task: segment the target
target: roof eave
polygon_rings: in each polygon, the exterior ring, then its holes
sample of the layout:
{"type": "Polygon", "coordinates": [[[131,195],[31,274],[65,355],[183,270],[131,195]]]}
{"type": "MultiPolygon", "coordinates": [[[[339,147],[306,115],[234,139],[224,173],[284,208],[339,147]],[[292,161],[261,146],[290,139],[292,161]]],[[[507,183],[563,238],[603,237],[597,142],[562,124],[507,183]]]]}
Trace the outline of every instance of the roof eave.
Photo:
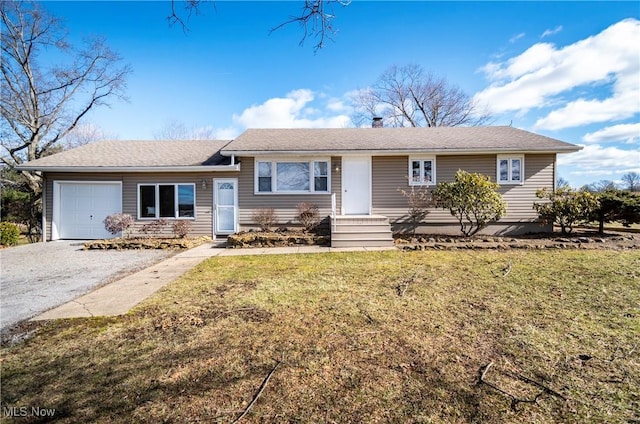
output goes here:
{"type": "Polygon", "coordinates": [[[235,172],[240,171],[240,163],[232,165],[218,165],[170,166],[155,166],[157,167],[139,166],[29,166],[28,164],[17,166],[16,169],[24,171],[59,172],[82,173],[111,173],[124,172],[147,173],[167,172],[171,173],[188,172],[221,172],[230,171],[235,172]]]}
{"type": "Polygon", "coordinates": [[[528,148],[524,149],[519,147],[494,149],[398,149],[389,150],[385,149],[350,149],[334,150],[330,149],[302,150],[238,150],[221,151],[222,156],[262,156],[285,155],[297,156],[320,155],[343,155],[356,154],[389,155],[424,154],[424,153],[445,155],[448,154],[462,154],[466,155],[485,154],[498,154],[518,152],[519,153],[535,153],[539,154],[562,153],[570,153],[582,150],[583,146],[569,146],[565,147],[532,149],[528,148]]]}

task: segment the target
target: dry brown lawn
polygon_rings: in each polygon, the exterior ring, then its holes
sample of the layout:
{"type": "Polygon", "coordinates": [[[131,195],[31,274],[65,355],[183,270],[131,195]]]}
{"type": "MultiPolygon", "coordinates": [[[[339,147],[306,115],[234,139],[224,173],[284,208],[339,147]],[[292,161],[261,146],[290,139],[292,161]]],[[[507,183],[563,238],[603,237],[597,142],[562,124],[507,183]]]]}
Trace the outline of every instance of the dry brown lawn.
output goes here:
{"type": "MultiPolygon", "coordinates": [[[[246,410],[271,371],[271,377],[241,422],[385,423],[390,422],[462,423],[634,422],[640,414],[640,251],[445,251],[356,253],[280,256],[256,256],[209,259],[124,317],[53,321],[41,325],[29,340],[2,348],[2,419],[17,407],[54,408],[59,422],[232,422],[246,410]]],[[[16,422],[38,421],[32,415],[16,422]]]]}

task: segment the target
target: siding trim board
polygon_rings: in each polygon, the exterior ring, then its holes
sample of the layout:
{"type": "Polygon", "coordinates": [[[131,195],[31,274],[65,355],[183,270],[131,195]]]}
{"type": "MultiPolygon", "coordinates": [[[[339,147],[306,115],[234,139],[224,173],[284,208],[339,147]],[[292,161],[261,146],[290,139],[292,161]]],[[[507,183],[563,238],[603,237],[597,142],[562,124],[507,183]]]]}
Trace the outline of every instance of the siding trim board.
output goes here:
{"type": "Polygon", "coordinates": [[[238,178],[213,178],[213,212],[212,216],[213,220],[213,237],[215,240],[217,235],[227,235],[238,231],[239,224],[238,221],[238,178]],[[221,185],[224,185],[225,183],[229,183],[233,185],[233,205],[228,204],[224,205],[220,204],[219,192],[221,185]],[[232,207],[233,223],[233,230],[226,230],[221,227],[221,217],[223,214],[222,208],[227,208],[232,207]]]}
{"type": "Polygon", "coordinates": [[[497,154],[496,157],[496,177],[495,181],[502,185],[524,185],[524,180],[523,176],[526,175],[525,160],[524,154],[511,154],[507,155],[503,154],[497,154]],[[513,161],[515,160],[519,161],[520,166],[519,173],[520,180],[513,180],[513,161]],[[501,177],[501,161],[507,161],[507,179],[502,181],[501,177]]]}
{"type": "Polygon", "coordinates": [[[152,173],[169,172],[174,173],[197,172],[240,172],[240,163],[231,165],[205,165],[183,166],[138,167],[104,166],[93,166],[89,167],[77,166],[57,166],[37,167],[29,166],[28,164],[19,166],[18,170],[39,171],[53,173],[152,173]]]}
{"type": "Polygon", "coordinates": [[[535,149],[535,148],[523,150],[522,148],[507,148],[499,150],[493,149],[480,149],[476,150],[462,149],[424,149],[370,150],[366,149],[332,150],[293,150],[245,151],[240,151],[236,150],[224,152],[225,154],[246,157],[268,157],[276,156],[280,157],[299,156],[325,156],[329,155],[334,156],[361,155],[384,156],[429,155],[450,155],[463,156],[509,154],[547,154],[570,153],[578,151],[579,149],[572,148],[552,150],[548,149],[535,149]]]}
{"type": "MultiPolygon", "coordinates": [[[[293,157],[288,156],[284,157],[254,157],[254,194],[262,196],[265,195],[292,195],[296,196],[301,195],[324,195],[331,194],[331,181],[332,165],[330,156],[315,156],[293,157]],[[278,181],[278,163],[309,163],[309,190],[285,191],[277,189],[278,181]],[[323,191],[315,189],[315,162],[327,163],[327,190],[323,191]],[[270,163],[270,191],[259,191],[259,163],[270,163]]],[[[324,175],[319,176],[324,178],[324,175]]]]}
{"type": "MultiPolygon", "coordinates": [[[[88,185],[103,186],[112,185],[117,186],[120,193],[120,201],[115,209],[117,214],[122,211],[122,183],[119,181],[96,181],[74,180],[52,180],[52,205],[53,207],[51,213],[51,240],[56,240],[61,238],[60,234],[64,220],[62,216],[62,208],[63,186],[82,185],[90,186],[88,185]]],[[[45,230],[43,228],[43,234],[46,234],[45,230]]]]}

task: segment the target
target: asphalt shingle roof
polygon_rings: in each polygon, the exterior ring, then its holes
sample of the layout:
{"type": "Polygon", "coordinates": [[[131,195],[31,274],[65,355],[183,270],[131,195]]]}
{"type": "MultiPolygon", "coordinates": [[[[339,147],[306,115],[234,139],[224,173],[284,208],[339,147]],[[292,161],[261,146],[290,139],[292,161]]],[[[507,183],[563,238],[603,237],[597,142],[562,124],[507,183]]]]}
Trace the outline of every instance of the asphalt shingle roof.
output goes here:
{"type": "Polygon", "coordinates": [[[184,166],[225,165],[229,163],[229,158],[221,156],[218,151],[230,141],[224,140],[166,141],[162,140],[146,141],[119,141],[107,140],[90,143],[80,147],[32,161],[27,164],[30,168],[35,167],[47,168],[52,167],[86,167],[90,168],[111,167],[161,167],[184,166]]]}
{"type": "Polygon", "coordinates": [[[364,151],[436,151],[440,152],[449,151],[455,152],[494,151],[574,151],[579,150],[578,146],[551,138],[511,127],[503,126],[485,127],[379,128],[304,129],[249,129],[223,148],[222,154],[249,152],[315,152],[324,151],[329,152],[364,151]]]}
{"type": "Polygon", "coordinates": [[[203,166],[231,164],[230,155],[306,153],[322,152],[331,153],[347,153],[368,152],[391,153],[414,152],[461,153],[514,151],[525,152],[571,152],[579,150],[579,146],[511,127],[497,126],[493,127],[383,128],[301,129],[248,129],[233,141],[223,140],[165,141],[161,140],[141,141],[99,141],[23,164],[20,168],[45,170],[59,168],[83,169],[118,168],[147,168],[203,166]]]}

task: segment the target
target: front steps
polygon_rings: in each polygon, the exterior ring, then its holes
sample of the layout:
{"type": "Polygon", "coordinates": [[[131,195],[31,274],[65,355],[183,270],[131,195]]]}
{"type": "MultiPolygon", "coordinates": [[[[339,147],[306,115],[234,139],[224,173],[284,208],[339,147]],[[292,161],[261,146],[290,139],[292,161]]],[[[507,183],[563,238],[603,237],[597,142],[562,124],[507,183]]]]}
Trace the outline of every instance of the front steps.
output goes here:
{"type": "Polygon", "coordinates": [[[384,216],[366,215],[339,215],[331,220],[331,247],[337,248],[348,247],[393,247],[394,245],[390,224],[388,218],[384,216]]]}

